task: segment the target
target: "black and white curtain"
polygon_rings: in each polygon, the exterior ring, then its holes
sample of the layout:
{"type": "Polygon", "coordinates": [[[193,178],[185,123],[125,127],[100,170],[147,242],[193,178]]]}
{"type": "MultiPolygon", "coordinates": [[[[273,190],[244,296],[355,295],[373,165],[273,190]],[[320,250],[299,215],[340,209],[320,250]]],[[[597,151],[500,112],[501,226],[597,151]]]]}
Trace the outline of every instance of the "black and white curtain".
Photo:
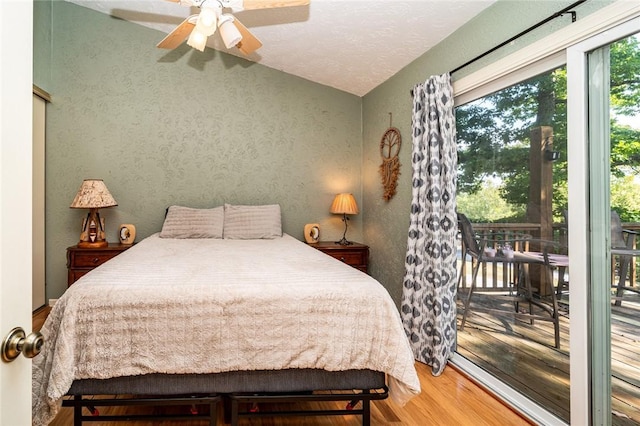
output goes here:
{"type": "Polygon", "coordinates": [[[457,155],[453,92],[449,74],[430,77],[425,83],[416,85],[413,91],[412,142],[412,199],[406,258],[401,311],[404,326],[416,359],[431,366],[433,375],[440,375],[456,348],[456,244],[457,223],[456,208],[457,155]]]}

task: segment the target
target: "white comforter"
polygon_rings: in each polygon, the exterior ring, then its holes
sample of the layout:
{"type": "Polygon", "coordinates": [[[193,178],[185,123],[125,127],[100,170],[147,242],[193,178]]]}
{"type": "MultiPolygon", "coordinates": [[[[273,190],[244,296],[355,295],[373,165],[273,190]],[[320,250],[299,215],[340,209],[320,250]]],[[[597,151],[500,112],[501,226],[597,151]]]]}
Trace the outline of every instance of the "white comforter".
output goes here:
{"type": "Polygon", "coordinates": [[[387,373],[391,397],[401,405],[421,391],[414,365],[414,360],[395,305],[386,290],[374,279],[286,235],[275,240],[162,239],[155,234],[78,280],[56,303],[42,329],[47,344],[33,364],[33,420],[35,425],[46,424],[54,418],[64,397],[74,379],[103,378],[151,373],[207,373],[240,370],[265,370],[291,368],[318,368],[335,371],[347,369],[370,369],[387,373]]]}

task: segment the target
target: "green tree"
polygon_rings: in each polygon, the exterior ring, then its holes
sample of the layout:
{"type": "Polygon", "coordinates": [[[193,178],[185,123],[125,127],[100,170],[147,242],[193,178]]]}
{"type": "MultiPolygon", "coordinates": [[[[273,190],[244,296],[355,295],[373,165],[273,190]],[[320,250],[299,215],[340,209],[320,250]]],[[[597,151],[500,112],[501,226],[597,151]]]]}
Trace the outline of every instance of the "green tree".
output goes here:
{"type": "MultiPolygon", "coordinates": [[[[554,135],[553,146],[561,155],[559,161],[553,162],[553,203],[554,215],[558,220],[567,207],[566,104],[566,69],[562,67],[542,74],[523,82],[457,108],[456,113],[460,166],[458,180],[458,187],[461,194],[479,192],[483,187],[483,183],[491,178],[501,182],[498,193],[522,215],[511,220],[522,220],[529,195],[529,136],[531,129],[540,126],[552,126],[554,135]]],[[[637,37],[630,37],[610,45],[611,67],[611,169],[613,177],[622,177],[640,172],[640,130],[619,123],[619,117],[640,115],[640,48],[637,37]]],[[[625,215],[640,215],[640,210],[619,209],[625,221],[629,219],[625,215]]],[[[613,192],[619,187],[612,186],[612,200],[619,200],[613,192]]]]}
{"type": "Polygon", "coordinates": [[[470,220],[477,222],[495,222],[502,219],[512,217],[517,217],[523,213],[515,207],[502,198],[499,190],[499,186],[496,182],[488,181],[479,191],[469,194],[460,194],[457,199],[458,209],[464,212],[470,220]]]}
{"type": "Polygon", "coordinates": [[[640,181],[633,175],[621,177],[612,177],[611,186],[611,203],[624,221],[629,222],[640,222],[640,197],[637,196],[640,194],[640,181]]]}

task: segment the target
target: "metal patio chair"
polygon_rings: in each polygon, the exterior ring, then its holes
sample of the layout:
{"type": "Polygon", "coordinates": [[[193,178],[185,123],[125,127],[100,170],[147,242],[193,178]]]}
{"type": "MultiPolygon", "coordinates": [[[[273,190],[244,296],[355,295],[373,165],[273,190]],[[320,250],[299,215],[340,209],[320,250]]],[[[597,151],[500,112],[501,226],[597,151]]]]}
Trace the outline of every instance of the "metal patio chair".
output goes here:
{"type": "Polygon", "coordinates": [[[640,256],[640,250],[635,249],[636,238],[637,232],[623,228],[621,220],[617,212],[613,210],[611,212],[611,239],[612,277],[611,286],[615,291],[614,301],[615,306],[621,306],[622,301],[625,291],[635,292],[640,294],[640,289],[633,281],[634,275],[629,272],[633,270],[631,262],[635,262],[635,258],[640,256]],[[629,282],[627,285],[627,278],[629,278],[629,282]],[[617,281],[616,278],[616,270],[617,272],[617,281]]]}

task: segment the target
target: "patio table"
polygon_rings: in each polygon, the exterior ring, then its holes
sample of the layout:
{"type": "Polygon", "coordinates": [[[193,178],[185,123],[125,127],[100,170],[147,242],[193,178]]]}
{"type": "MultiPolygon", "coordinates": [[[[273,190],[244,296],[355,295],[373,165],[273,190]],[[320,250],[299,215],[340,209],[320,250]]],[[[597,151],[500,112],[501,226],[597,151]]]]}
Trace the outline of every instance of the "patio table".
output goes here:
{"type": "MultiPolygon", "coordinates": [[[[513,251],[512,255],[507,256],[499,251],[492,255],[490,250],[483,249],[481,256],[477,258],[478,265],[483,262],[488,263],[495,263],[512,264],[515,270],[513,287],[516,293],[508,296],[498,295],[494,297],[507,298],[515,303],[515,311],[510,313],[492,308],[473,308],[474,310],[502,314],[508,314],[520,319],[528,319],[533,326],[535,320],[550,321],[554,323],[555,339],[555,347],[559,349],[559,318],[558,303],[556,295],[553,271],[558,270],[557,286],[565,285],[564,276],[565,272],[569,265],[569,257],[565,254],[552,253],[547,251],[513,251]],[[544,284],[549,283],[552,287],[549,293],[549,301],[542,298],[540,288],[535,291],[532,287],[529,272],[530,265],[538,265],[543,266],[546,272],[544,284]],[[529,307],[528,312],[520,312],[520,303],[526,303],[529,307]],[[545,314],[533,312],[533,305],[543,310],[545,314]]],[[[464,312],[460,328],[462,332],[468,314],[471,310],[471,300],[475,290],[477,274],[474,274],[471,286],[464,305],[464,312]]],[[[556,243],[539,240],[529,240],[529,242],[544,245],[557,245],[556,243]]]]}

